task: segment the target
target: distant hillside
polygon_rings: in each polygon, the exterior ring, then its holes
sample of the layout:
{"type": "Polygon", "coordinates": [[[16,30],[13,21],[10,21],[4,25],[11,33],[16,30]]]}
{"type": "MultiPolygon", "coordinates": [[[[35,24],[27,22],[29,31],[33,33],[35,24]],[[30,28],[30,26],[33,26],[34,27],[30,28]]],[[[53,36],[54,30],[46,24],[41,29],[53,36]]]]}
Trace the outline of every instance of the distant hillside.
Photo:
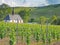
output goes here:
{"type": "MultiPolygon", "coordinates": [[[[27,12],[29,9],[30,13],[30,18],[39,18],[40,16],[51,17],[54,15],[58,16],[59,18],[60,14],[60,4],[55,4],[57,5],[52,5],[41,7],[15,7],[15,8],[14,12],[17,13],[18,13],[22,10],[26,10],[27,12]]],[[[3,7],[7,9],[6,7],[8,7],[9,9],[13,7],[9,7],[8,5],[4,4],[0,6],[0,11],[2,7],[3,7]],[[4,6],[5,6],[5,7],[4,7],[4,6]]],[[[6,11],[8,12],[9,10],[6,11]]],[[[9,13],[6,13],[6,15],[7,14],[9,13]]]]}
{"type": "Polygon", "coordinates": [[[6,8],[11,7],[9,5],[2,3],[4,4],[0,5],[0,8],[6,8]]]}
{"type": "Polygon", "coordinates": [[[55,4],[57,5],[51,5],[43,7],[16,7],[15,9],[15,13],[17,13],[21,10],[25,10],[23,9],[27,10],[31,9],[30,12],[31,17],[35,17],[34,18],[42,16],[51,17],[54,15],[59,16],[60,16],[60,4],[55,4]]]}
{"type": "Polygon", "coordinates": [[[33,13],[31,14],[36,15],[36,17],[43,16],[50,17],[54,15],[55,15],[59,16],[60,14],[60,5],[51,5],[49,6],[39,8],[41,7],[35,8],[35,10],[31,12],[33,13]]]}

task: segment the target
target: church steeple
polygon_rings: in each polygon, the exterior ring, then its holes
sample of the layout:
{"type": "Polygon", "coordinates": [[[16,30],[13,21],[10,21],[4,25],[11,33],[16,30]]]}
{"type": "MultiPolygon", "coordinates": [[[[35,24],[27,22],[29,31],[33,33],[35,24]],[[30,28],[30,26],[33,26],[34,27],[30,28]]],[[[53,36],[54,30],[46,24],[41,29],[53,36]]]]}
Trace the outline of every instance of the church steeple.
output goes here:
{"type": "Polygon", "coordinates": [[[14,15],[14,7],[12,7],[12,15],[14,15]]]}

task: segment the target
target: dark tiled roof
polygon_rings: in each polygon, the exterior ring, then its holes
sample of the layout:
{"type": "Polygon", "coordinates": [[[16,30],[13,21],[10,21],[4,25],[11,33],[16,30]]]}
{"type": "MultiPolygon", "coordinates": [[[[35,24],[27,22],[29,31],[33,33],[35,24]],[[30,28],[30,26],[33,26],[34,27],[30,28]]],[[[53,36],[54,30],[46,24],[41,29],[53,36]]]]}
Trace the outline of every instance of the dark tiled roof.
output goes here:
{"type": "Polygon", "coordinates": [[[6,16],[5,20],[21,20],[23,19],[19,16],[21,15],[16,14],[12,15],[10,14],[6,16]]]}

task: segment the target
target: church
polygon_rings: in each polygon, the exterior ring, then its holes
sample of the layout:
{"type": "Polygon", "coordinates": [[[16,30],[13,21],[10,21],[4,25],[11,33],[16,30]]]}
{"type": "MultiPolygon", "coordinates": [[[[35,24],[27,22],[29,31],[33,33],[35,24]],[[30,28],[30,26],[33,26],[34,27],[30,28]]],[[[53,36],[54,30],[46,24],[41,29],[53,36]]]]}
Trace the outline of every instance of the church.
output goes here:
{"type": "Polygon", "coordinates": [[[5,18],[4,21],[7,22],[19,23],[23,23],[23,20],[20,15],[14,13],[14,6],[12,9],[12,14],[8,14],[5,18]]]}

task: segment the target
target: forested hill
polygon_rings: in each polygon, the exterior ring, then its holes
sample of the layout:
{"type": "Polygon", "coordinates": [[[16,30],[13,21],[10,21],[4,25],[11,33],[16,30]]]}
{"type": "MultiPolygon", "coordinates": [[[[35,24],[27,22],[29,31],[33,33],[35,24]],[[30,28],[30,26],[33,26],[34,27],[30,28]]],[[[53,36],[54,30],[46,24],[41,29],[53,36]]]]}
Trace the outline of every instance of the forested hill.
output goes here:
{"type": "MultiPolygon", "coordinates": [[[[17,13],[18,13],[23,10],[27,11],[28,14],[29,12],[30,17],[29,18],[33,17],[36,18],[40,17],[41,16],[52,17],[53,15],[57,15],[59,18],[60,14],[60,4],[55,4],[57,5],[52,5],[41,7],[15,7],[15,8],[14,12],[17,13]]],[[[0,20],[4,19],[4,18],[7,14],[11,13],[11,7],[7,6],[9,5],[4,4],[0,6],[0,20]],[[2,9],[2,7],[3,7],[3,8],[2,9]],[[3,15],[3,13],[4,13],[4,14],[3,15]]]]}
{"type": "Polygon", "coordinates": [[[57,5],[51,5],[43,7],[16,7],[15,9],[15,13],[17,13],[21,10],[25,10],[23,9],[28,10],[30,11],[31,18],[32,17],[38,17],[43,16],[50,17],[54,15],[59,16],[60,16],[60,4],[55,4],[57,5]]]}

